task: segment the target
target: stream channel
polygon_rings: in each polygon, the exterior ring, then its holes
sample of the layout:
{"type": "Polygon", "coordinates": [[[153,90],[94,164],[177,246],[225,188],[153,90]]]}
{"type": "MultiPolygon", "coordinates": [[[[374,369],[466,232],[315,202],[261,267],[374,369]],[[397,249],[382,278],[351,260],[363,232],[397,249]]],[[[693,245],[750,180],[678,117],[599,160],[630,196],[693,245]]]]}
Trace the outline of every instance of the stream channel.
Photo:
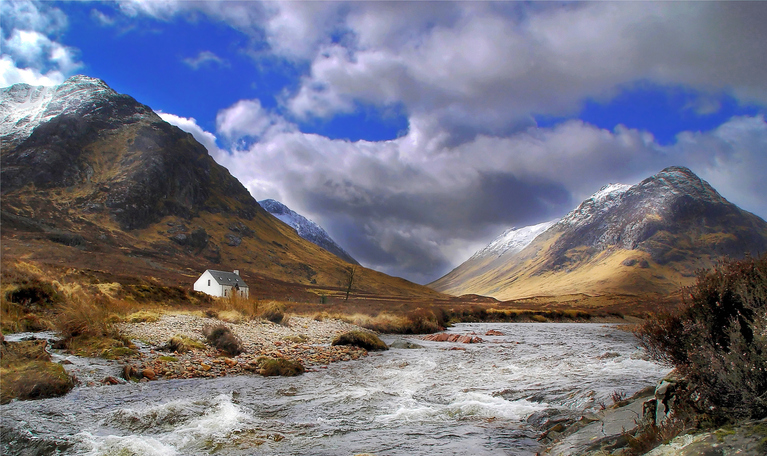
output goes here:
{"type": "Polygon", "coordinates": [[[647,360],[633,335],[611,325],[574,323],[533,323],[527,324],[467,323],[449,328],[448,333],[476,333],[485,343],[467,344],[422,341],[415,337],[383,336],[386,343],[404,340],[424,347],[413,349],[395,348],[354,361],[335,363],[326,368],[297,377],[240,376],[225,378],[158,381],[94,387],[80,386],[64,397],[33,401],[15,401],[2,406],[2,455],[63,454],[100,455],[351,455],[365,452],[380,455],[532,455],[539,450],[538,438],[550,417],[577,416],[611,404],[614,392],[628,396],[647,386],[653,386],[669,369],[647,360]],[[500,336],[485,336],[490,329],[504,333],[500,336]]]}

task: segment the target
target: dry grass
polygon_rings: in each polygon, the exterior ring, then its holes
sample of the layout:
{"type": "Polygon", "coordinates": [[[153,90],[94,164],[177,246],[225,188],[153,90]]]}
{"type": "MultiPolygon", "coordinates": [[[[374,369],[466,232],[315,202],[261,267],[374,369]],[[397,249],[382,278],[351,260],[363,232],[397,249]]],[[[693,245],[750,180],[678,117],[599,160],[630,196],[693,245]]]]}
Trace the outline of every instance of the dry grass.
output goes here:
{"type": "Polygon", "coordinates": [[[123,320],[128,323],[154,322],[158,322],[161,316],[161,312],[145,310],[134,312],[128,315],[123,320]]]}

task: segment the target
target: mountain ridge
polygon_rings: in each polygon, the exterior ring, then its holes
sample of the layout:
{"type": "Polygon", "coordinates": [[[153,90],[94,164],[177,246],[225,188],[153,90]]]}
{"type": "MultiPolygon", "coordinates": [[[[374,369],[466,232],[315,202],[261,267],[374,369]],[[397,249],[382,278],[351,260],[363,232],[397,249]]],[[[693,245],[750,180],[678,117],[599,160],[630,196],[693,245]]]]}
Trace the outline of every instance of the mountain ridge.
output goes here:
{"type": "MultiPolygon", "coordinates": [[[[279,222],[262,208],[239,181],[215,161],[193,136],[162,120],[154,111],[129,96],[116,93],[102,80],[77,75],[54,87],[11,86],[0,91],[1,170],[0,177],[3,261],[31,260],[130,281],[132,277],[147,277],[173,284],[191,284],[204,269],[239,269],[251,287],[253,297],[297,293],[310,302],[318,294],[326,295],[343,284],[348,263],[298,236],[293,229],[279,222]]],[[[355,285],[357,292],[404,296],[431,297],[443,296],[431,289],[360,267],[355,285]]]]}
{"type": "Polygon", "coordinates": [[[537,237],[523,249],[491,259],[481,258],[465,262],[446,275],[429,285],[437,290],[451,294],[482,294],[501,299],[518,299],[544,295],[559,295],[583,293],[595,295],[614,294],[636,295],[645,294],[663,295],[676,291],[681,286],[691,284],[698,269],[711,267],[721,257],[740,258],[747,254],[754,255],[767,250],[767,222],[733,205],[689,169],[682,167],[669,167],[635,185],[611,184],[602,188],[537,237]]]}
{"type": "Polygon", "coordinates": [[[273,199],[258,200],[258,202],[265,210],[296,230],[297,234],[303,238],[326,250],[351,264],[360,265],[355,259],[330,237],[330,235],[319,225],[315,222],[292,210],[282,203],[273,199]]]}

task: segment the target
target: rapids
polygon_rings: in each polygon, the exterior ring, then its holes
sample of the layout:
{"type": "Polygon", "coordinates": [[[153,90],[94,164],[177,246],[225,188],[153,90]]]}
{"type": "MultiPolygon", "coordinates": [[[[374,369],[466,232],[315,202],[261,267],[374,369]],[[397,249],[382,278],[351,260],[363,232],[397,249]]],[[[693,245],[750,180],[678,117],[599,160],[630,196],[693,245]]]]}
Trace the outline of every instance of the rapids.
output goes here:
{"type": "MultiPolygon", "coordinates": [[[[646,360],[633,335],[608,325],[555,323],[513,324],[458,324],[448,332],[478,334],[486,343],[462,344],[423,341],[411,336],[407,341],[422,345],[422,349],[393,349],[351,362],[336,363],[318,371],[291,378],[265,378],[258,376],[164,381],[93,387],[77,387],[65,397],[34,401],[15,401],[2,407],[2,454],[163,455],[350,455],[363,452],[381,455],[532,455],[540,448],[536,439],[543,430],[541,423],[551,416],[573,416],[611,404],[614,392],[629,395],[658,381],[669,369],[646,360]],[[503,332],[504,336],[484,336],[490,328],[503,332]]],[[[388,344],[403,337],[384,336],[388,344]]]]}

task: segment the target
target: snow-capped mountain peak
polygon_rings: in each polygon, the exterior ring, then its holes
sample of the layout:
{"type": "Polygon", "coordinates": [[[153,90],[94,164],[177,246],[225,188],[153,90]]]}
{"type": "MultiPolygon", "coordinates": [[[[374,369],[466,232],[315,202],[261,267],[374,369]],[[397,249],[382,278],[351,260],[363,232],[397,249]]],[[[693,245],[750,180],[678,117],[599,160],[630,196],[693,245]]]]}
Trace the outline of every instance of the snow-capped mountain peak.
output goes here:
{"type": "Polygon", "coordinates": [[[499,257],[505,254],[513,254],[522,250],[530,244],[539,235],[546,231],[558,221],[558,219],[534,225],[518,228],[514,227],[507,230],[485,247],[474,254],[471,259],[478,259],[490,257],[499,257]]]}
{"type": "Polygon", "coordinates": [[[346,261],[355,264],[359,263],[334,241],[325,230],[316,223],[297,213],[278,201],[271,199],[259,201],[260,205],[268,212],[295,230],[299,236],[313,243],[346,261]]]}
{"type": "MultiPolygon", "coordinates": [[[[56,86],[32,86],[28,84],[15,84],[0,90],[0,136],[5,142],[15,144],[27,138],[36,127],[62,114],[82,117],[97,113],[104,104],[118,104],[121,98],[131,98],[124,95],[119,95],[102,80],[81,75],[75,75],[56,86]]],[[[149,115],[150,109],[139,105],[137,115],[149,115]]]]}
{"type": "Polygon", "coordinates": [[[587,224],[596,217],[607,212],[613,207],[619,204],[626,193],[633,186],[629,185],[616,183],[611,183],[604,186],[585,200],[577,207],[566,215],[559,223],[563,226],[576,228],[587,224]]]}

